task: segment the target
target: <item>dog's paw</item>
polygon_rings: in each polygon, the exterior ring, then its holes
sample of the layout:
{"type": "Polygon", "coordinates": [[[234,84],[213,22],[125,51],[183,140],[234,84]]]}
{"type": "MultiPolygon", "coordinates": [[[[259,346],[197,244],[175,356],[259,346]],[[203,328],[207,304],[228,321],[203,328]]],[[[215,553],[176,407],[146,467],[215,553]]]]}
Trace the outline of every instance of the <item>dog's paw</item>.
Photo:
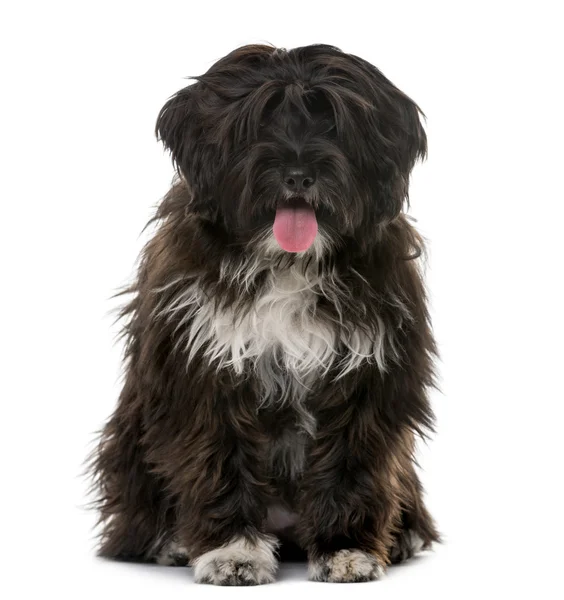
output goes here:
{"type": "Polygon", "coordinates": [[[172,540],[164,546],[156,557],[156,564],[170,566],[186,566],[188,563],[188,554],[186,548],[179,544],[176,540],[172,540]]]}
{"type": "Polygon", "coordinates": [[[256,585],[274,582],[278,564],[275,554],[277,542],[273,536],[264,536],[254,542],[244,538],[236,538],[228,544],[205,553],[193,561],[195,581],[199,583],[234,586],[239,585],[256,585]]]}
{"type": "Polygon", "coordinates": [[[390,559],[393,564],[396,564],[404,561],[412,557],[423,549],[424,545],[424,542],[419,535],[412,530],[406,529],[399,533],[390,552],[390,559]]]}
{"type": "Polygon", "coordinates": [[[330,554],[323,555],[317,559],[310,561],[309,566],[309,576],[311,580],[317,581],[341,583],[364,582],[379,579],[384,572],[384,568],[376,557],[358,549],[343,549],[330,554]]]}

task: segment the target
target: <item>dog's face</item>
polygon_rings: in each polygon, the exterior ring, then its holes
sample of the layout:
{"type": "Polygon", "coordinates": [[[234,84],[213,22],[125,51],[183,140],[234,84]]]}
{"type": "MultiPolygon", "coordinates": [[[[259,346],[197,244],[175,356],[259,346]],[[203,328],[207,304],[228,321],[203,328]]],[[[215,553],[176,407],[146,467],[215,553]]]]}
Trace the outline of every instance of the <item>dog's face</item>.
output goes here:
{"type": "Polygon", "coordinates": [[[374,235],[375,227],[398,216],[407,197],[408,178],[416,159],[426,154],[426,137],[420,122],[418,107],[369,63],[329,46],[315,45],[287,51],[265,46],[249,46],[238,49],[216,63],[192,85],[178,92],[162,109],[157,122],[157,133],[169,149],[181,174],[191,189],[191,210],[222,227],[231,239],[245,243],[270,230],[283,249],[292,252],[306,250],[313,242],[319,227],[328,237],[353,237],[365,243],[374,235]]]}

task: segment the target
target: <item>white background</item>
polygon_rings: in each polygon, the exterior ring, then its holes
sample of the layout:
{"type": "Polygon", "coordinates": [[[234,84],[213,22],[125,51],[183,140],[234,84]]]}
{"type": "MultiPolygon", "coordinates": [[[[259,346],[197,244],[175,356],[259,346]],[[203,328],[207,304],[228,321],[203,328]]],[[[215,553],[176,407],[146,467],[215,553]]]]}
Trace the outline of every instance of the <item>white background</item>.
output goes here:
{"type": "Polygon", "coordinates": [[[0,586],[6,588],[5,598],[52,598],[281,597],[286,593],[379,598],[562,597],[562,409],[563,310],[561,245],[563,144],[562,33],[556,2],[384,2],[326,1],[138,2],[3,2],[0,42],[1,243],[1,473],[0,586]],[[168,97],[226,53],[241,44],[264,41],[288,48],[317,42],[329,43],[368,59],[418,102],[428,116],[429,160],[413,172],[412,211],[430,244],[428,275],[436,334],[441,348],[442,394],[433,393],[439,432],[420,455],[428,501],[447,542],[430,555],[391,570],[384,581],[347,587],[306,582],[305,565],[282,567],[279,583],[262,588],[222,589],[193,585],[191,570],[118,564],[94,558],[93,515],[84,511],[86,482],[78,475],[95,433],[112,411],[119,389],[121,346],[114,345],[110,295],[131,276],[135,259],[146,237],[140,232],[172,178],[171,162],[152,136],[156,115],[168,97]]]}

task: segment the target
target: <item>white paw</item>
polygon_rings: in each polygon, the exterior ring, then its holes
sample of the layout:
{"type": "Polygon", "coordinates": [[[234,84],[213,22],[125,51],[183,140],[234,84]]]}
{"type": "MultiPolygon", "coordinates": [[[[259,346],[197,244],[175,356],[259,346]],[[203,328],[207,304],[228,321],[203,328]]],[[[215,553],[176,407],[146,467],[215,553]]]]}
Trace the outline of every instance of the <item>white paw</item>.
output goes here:
{"type": "Polygon", "coordinates": [[[278,565],[275,554],[277,543],[276,537],[270,536],[265,536],[253,542],[244,538],[237,538],[222,547],[206,552],[193,561],[195,581],[199,583],[208,583],[216,585],[255,585],[273,582],[278,565]]]}
{"type": "Polygon", "coordinates": [[[312,581],[319,581],[340,583],[353,582],[364,582],[379,579],[385,570],[376,557],[363,551],[356,549],[344,549],[330,554],[324,555],[318,559],[309,562],[309,576],[312,581]]]}

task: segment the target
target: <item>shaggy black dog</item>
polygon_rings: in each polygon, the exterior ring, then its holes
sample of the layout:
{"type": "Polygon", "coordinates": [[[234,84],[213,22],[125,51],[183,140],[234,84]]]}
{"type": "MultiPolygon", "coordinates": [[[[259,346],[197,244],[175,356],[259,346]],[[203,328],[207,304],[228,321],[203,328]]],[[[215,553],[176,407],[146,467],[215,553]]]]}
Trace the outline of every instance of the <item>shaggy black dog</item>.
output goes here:
{"type": "Polygon", "coordinates": [[[157,232],[145,248],[129,304],[125,307],[126,378],[117,409],[105,428],[93,460],[102,525],[102,556],[192,564],[197,582],[243,586],[274,581],[280,543],[293,544],[307,552],[311,579],[345,583],[378,579],[390,562],[400,561],[439,539],[424,503],[413,460],[415,435],[425,435],[434,421],[425,391],[433,384],[434,345],[418,261],[423,243],[405,216],[410,170],[427,151],[418,106],[366,61],[323,44],[287,50],[253,44],[232,52],[168,101],[158,116],[157,132],[177,164],[178,178],[156,213],[157,232]]]}

